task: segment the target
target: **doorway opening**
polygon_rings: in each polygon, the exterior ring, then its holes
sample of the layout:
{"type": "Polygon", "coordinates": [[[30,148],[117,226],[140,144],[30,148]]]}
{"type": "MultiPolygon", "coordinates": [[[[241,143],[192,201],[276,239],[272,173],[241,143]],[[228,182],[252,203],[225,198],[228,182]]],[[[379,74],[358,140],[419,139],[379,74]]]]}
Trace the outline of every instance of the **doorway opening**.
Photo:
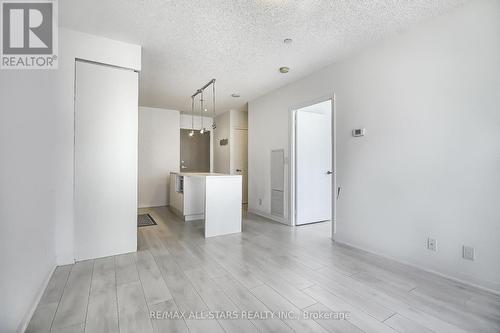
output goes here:
{"type": "Polygon", "coordinates": [[[335,231],[335,204],[336,200],[335,191],[336,187],[335,152],[335,114],[333,98],[328,97],[292,109],[291,172],[290,178],[291,188],[291,223],[296,226],[320,222],[332,222],[332,238],[335,231]]]}
{"type": "Polygon", "coordinates": [[[204,131],[204,133],[200,133],[196,132],[195,135],[190,135],[191,129],[180,129],[180,172],[210,172],[210,149],[211,145],[210,136],[211,138],[210,131],[204,131]]]}

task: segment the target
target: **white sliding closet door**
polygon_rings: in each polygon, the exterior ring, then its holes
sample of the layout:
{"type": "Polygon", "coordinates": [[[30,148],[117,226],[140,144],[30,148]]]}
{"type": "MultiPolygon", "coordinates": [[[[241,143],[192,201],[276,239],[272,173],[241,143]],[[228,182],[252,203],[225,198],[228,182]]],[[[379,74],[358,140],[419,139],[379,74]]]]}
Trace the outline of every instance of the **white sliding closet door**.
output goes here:
{"type": "Polygon", "coordinates": [[[75,260],[81,260],[101,257],[136,251],[137,247],[137,183],[138,147],[138,73],[129,70],[91,63],[76,61],[75,104],[75,170],[74,207],[75,226],[74,230],[75,244],[75,260]]]}

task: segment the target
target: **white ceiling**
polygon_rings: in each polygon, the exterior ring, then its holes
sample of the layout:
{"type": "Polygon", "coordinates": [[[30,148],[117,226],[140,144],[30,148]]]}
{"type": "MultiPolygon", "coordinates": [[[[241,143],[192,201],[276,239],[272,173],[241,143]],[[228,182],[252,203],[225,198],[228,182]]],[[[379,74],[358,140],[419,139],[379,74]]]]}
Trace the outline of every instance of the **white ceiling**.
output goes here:
{"type": "Polygon", "coordinates": [[[294,81],[386,36],[396,33],[419,21],[443,13],[463,4],[466,0],[297,0],[293,1],[277,0],[134,0],[64,0],[59,2],[60,24],[71,29],[142,45],[143,51],[140,91],[140,104],[145,106],[169,108],[184,111],[190,111],[190,94],[213,77],[217,79],[218,114],[232,108],[242,108],[249,101],[265,93],[294,81]],[[292,70],[287,74],[280,74],[278,70],[280,66],[289,66],[292,70]],[[284,38],[293,38],[293,43],[289,45],[283,43],[284,38]],[[237,99],[230,97],[231,93],[239,93],[242,97],[237,99]]]}

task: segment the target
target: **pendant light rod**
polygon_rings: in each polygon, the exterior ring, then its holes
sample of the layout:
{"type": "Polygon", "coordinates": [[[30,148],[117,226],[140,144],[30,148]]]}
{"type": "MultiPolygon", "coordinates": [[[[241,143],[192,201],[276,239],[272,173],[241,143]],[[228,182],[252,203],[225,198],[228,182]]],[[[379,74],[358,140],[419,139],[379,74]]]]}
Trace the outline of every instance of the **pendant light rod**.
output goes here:
{"type": "Polygon", "coordinates": [[[215,130],[216,128],[216,120],[215,122],[216,116],[216,93],[215,80],[214,83],[212,86],[212,96],[213,116],[212,129],[215,130]]]}
{"type": "Polygon", "coordinates": [[[203,90],[201,90],[200,103],[200,134],[203,134],[205,131],[205,129],[203,125],[203,113],[204,107],[203,90]]]}
{"type": "Polygon", "coordinates": [[[208,87],[212,84],[215,84],[216,80],[217,79],[213,79],[211,80],[195,92],[191,97],[193,97],[193,98],[197,96],[197,95],[201,93],[208,87]]]}
{"type": "Polygon", "coordinates": [[[195,107],[195,101],[194,97],[190,98],[192,99],[191,116],[191,130],[189,134],[189,136],[193,136],[194,134],[194,114],[195,110],[194,105],[195,107]]]}

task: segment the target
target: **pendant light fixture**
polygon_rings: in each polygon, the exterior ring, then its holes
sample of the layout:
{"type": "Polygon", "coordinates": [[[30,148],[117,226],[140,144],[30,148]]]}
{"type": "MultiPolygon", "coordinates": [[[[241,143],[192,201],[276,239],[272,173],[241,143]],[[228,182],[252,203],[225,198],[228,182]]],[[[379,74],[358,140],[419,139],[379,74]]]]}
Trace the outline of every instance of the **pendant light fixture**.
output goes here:
{"type": "Polygon", "coordinates": [[[208,107],[205,107],[206,105],[204,97],[204,91],[212,84],[212,106],[213,116],[212,129],[216,129],[216,123],[215,119],[216,115],[216,90],[215,86],[216,80],[212,79],[202,87],[199,89],[191,96],[192,100],[192,129],[190,133],[190,136],[194,135],[194,125],[193,127],[195,108],[195,97],[200,95],[200,135],[207,131],[203,123],[203,111],[208,112],[208,107]]]}

